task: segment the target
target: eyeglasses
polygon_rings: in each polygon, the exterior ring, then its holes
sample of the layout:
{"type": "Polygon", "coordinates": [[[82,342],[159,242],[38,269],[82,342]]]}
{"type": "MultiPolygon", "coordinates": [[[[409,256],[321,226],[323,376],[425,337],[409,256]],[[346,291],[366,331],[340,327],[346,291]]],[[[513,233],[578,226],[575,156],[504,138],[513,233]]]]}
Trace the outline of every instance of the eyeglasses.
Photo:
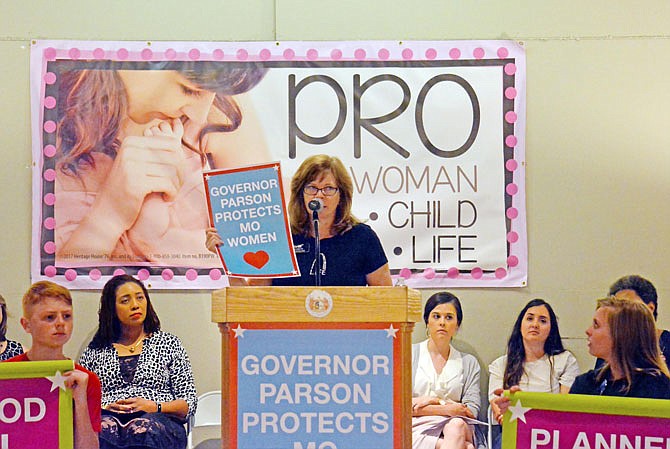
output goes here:
{"type": "Polygon", "coordinates": [[[323,193],[323,195],[328,197],[333,196],[339,191],[339,187],[328,186],[321,188],[316,187],[311,185],[306,185],[303,190],[305,194],[313,196],[317,195],[319,191],[323,193]]]}

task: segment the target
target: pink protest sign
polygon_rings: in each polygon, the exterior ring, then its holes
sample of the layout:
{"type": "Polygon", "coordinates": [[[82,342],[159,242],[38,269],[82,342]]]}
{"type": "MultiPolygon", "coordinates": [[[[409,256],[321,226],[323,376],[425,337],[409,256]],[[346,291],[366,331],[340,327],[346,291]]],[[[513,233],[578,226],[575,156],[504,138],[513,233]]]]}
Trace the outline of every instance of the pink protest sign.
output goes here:
{"type": "Polygon", "coordinates": [[[503,421],[503,449],[664,449],[670,446],[670,404],[667,400],[575,395],[556,395],[544,393],[517,393],[511,397],[511,406],[503,421]]]}
{"type": "Polygon", "coordinates": [[[70,360],[63,361],[33,362],[0,363],[0,449],[21,449],[28,448],[55,449],[68,449],[73,447],[72,397],[70,391],[65,389],[61,373],[72,370],[74,363],[70,360]]]}

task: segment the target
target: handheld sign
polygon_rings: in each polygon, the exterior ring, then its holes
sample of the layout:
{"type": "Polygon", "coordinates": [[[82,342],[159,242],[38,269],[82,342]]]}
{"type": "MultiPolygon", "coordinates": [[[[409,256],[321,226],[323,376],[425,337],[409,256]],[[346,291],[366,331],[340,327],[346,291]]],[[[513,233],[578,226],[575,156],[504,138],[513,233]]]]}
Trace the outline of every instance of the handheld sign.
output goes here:
{"type": "Polygon", "coordinates": [[[224,242],[218,249],[226,275],[234,277],[255,277],[259,278],[300,276],[293,246],[284,200],[280,163],[267,164],[231,169],[225,169],[208,171],[203,174],[206,188],[210,220],[224,242]]]}
{"type": "Polygon", "coordinates": [[[73,411],[71,391],[65,388],[62,373],[74,369],[74,363],[71,359],[57,361],[19,362],[0,363],[0,449],[20,449],[31,448],[52,449],[73,449],[73,411]]]}
{"type": "Polygon", "coordinates": [[[502,449],[650,449],[654,448],[663,449],[670,447],[670,405],[667,400],[620,397],[579,395],[573,394],[565,395],[542,393],[519,392],[510,396],[511,405],[504,417],[502,449]]]}

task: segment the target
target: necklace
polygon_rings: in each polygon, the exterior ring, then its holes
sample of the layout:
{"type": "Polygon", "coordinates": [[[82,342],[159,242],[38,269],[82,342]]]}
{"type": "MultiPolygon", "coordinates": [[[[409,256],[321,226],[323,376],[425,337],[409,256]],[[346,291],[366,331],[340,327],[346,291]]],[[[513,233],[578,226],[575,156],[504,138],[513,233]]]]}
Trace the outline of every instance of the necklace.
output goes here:
{"type": "Polygon", "coordinates": [[[123,347],[127,349],[131,354],[135,352],[138,347],[143,341],[143,340],[146,335],[142,334],[138,339],[136,342],[131,345],[126,345],[119,343],[115,343],[118,345],[123,347]]]}

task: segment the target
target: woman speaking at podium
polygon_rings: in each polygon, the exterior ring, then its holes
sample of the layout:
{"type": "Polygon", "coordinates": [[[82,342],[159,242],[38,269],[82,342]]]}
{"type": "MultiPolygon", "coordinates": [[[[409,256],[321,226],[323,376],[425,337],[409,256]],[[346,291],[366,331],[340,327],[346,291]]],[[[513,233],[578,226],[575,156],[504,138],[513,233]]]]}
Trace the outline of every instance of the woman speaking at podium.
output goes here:
{"type": "MultiPolygon", "coordinates": [[[[391,286],[392,282],[387,258],[378,237],[372,229],[351,214],[353,183],[342,162],[336,157],[325,155],[315,155],[306,159],[297,170],[291,181],[291,196],[289,202],[290,226],[297,260],[300,268],[301,276],[269,280],[248,280],[250,285],[295,286],[315,285],[315,278],[320,270],[320,286],[391,286]],[[316,256],[317,237],[320,244],[320,255],[316,256]],[[315,230],[315,218],[317,218],[318,235],[315,230]]],[[[206,233],[206,244],[209,251],[216,252],[216,246],[224,243],[214,228],[209,228],[206,233]]]]}

